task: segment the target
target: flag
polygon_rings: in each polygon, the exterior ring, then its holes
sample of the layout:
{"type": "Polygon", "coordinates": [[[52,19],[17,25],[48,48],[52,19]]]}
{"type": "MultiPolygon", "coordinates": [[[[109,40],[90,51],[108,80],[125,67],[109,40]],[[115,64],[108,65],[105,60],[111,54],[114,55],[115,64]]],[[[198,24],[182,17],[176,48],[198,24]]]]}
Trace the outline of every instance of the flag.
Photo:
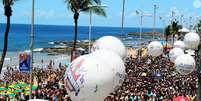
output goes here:
{"type": "Polygon", "coordinates": [[[139,15],[141,13],[138,11],[136,11],[136,14],[139,15]]]}

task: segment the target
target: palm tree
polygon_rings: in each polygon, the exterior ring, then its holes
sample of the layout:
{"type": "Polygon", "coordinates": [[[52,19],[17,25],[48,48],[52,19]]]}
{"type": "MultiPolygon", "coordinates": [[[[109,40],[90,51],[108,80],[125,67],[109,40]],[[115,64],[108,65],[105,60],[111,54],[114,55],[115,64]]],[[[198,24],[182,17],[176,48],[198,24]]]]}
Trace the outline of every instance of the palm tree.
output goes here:
{"type": "Polygon", "coordinates": [[[166,43],[168,42],[168,38],[171,34],[171,26],[169,24],[165,29],[165,31],[166,43]]]}
{"type": "Polygon", "coordinates": [[[73,47],[71,53],[71,61],[73,60],[76,49],[77,37],[78,25],[78,21],[80,13],[81,12],[85,12],[89,13],[91,9],[92,13],[94,13],[98,15],[106,17],[106,14],[104,9],[102,8],[104,7],[98,6],[92,6],[90,5],[100,4],[100,0],[65,0],[65,2],[67,5],[68,9],[70,9],[74,14],[74,25],[75,23],[74,32],[74,40],[73,47]]]}
{"type": "MultiPolygon", "coordinates": [[[[201,48],[201,40],[197,50],[196,51],[196,55],[197,53],[195,60],[196,58],[196,66],[198,67],[197,72],[200,73],[201,71],[201,57],[200,59],[201,55],[201,50],[200,52],[201,48]]],[[[199,84],[198,89],[198,95],[197,93],[198,97],[197,99],[199,100],[197,101],[200,101],[201,99],[201,75],[198,75],[198,86],[199,84]]],[[[196,31],[201,38],[201,21],[200,19],[195,27],[196,31]]]]}
{"type": "Polygon", "coordinates": [[[3,51],[0,62],[0,74],[1,72],[3,67],[4,61],[4,60],[6,56],[8,45],[8,36],[10,28],[10,18],[12,15],[12,10],[11,6],[13,5],[14,1],[18,1],[16,0],[2,0],[4,7],[4,15],[6,16],[7,20],[6,25],[6,29],[4,35],[4,44],[3,51]]]}
{"type": "Polygon", "coordinates": [[[171,26],[169,25],[165,28],[165,32],[166,42],[166,47],[167,49],[168,38],[171,34],[171,26]]]}
{"type": "Polygon", "coordinates": [[[174,42],[175,35],[177,35],[179,31],[180,28],[181,30],[182,26],[178,24],[178,21],[173,21],[171,27],[171,33],[173,40],[173,44],[174,42]]]}

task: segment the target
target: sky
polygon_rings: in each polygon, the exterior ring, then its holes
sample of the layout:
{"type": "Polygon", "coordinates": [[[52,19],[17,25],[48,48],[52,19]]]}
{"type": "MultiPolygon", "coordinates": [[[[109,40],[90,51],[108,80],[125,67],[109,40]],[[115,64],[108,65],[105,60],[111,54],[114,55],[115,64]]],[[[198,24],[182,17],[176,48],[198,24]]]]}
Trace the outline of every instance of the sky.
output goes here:
{"type": "MultiPolygon", "coordinates": [[[[139,27],[140,25],[140,19],[139,15],[136,15],[136,10],[140,11],[141,14],[148,14],[153,15],[154,10],[154,6],[153,5],[155,4],[159,7],[156,11],[156,16],[157,14],[156,21],[156,27],[160,27],[160,28],[169,23],[171,18],[171,12],[174,11],[175,13],[175,17],[178,18],[182,14],[184,15],[183,22],[181,23],[187,27],[191,15],[193,17],[192,22],[195,22],[201,14],[201,0],[125,0],[126,1],[125,14],[125,27],[139,27]],[[165,20],[160,20],[158,16],[162,16],[165,20]]],[[[35,23],[37,24],[54,25],[74,25],[73,20],[73,13],[68,10],[66,5],[63,0],[35,0],[36,2],[35,23]]],[[[102,0],[102,4],[107,6],[105,9],[107,14],[107,18],[94,15],[93,16],[93,26],[105,26],[120,27],[121,25],[122,3],[123,0],[102,0]]],[[[31,22],[31,6],[32,0],[20,0],[16,2],[15,2],[13,6],[13,15],[11,18],[11,23],[26,24],[30,24],[31,22]]],[[[89,24],[89,14],[85,13],[81,13],[80,16],[79,21],[79,25],[82,26],[88,26],[89,24]]],[[[144,17],[143,18],[143,27],[149,27],[149,28],[153,27],[153,16],[146,16],[144,17]]],[[[0,4],[0,22],[5,24],[6,20],[4,14],[3,6],[4,5],[0,4]]]]}

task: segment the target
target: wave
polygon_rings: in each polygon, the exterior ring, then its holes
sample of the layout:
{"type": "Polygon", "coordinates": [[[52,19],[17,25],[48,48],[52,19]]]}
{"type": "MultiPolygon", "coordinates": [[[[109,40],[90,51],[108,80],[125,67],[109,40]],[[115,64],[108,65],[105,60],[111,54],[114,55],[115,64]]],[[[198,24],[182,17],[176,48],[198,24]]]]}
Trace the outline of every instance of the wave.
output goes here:
{"type": "MultiPolygon", "coordinates": [[[[37,48],[33,49],[33,52],[41,52],[45,49],[43,48],[37,48]]],[[[26,50],[23,52],[28,53],[32,52],[30,51],[32,50],[26,50]]]]}
{"type": "Polygon", "coordinates": [[[54,46],[54,48],[66,48],[68,46],[62,45],[58,45],[54,46]]]}

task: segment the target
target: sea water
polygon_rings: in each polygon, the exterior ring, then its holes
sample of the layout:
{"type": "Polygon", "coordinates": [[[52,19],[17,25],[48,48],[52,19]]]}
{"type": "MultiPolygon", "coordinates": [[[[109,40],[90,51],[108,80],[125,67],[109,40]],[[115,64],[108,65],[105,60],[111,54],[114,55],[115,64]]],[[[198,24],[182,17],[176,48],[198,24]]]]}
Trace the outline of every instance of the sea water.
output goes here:
{"type": "MultiPolygon", "coordinates": [[[[74,38],[74,26],[68,26],[48,25],[35,25],[34,49],[56,47],[56,46],[50,44],[50,43],[58,41],[63,42],[72,41],[74,38]]],[[[31,25],[25,24],[11,24],[10,33],[9,31],[8,49],[7,60],[10,61],[6,64],[12,64],[16,65],[18,61],[18,54],[25,51],[25,50],[29,50],[30,36],[31,29],[31,25]]],[[[92,27],[92,33],[91,35],[93,40],[95,40],[103,36],[110,35],[118,37],[122,36],[121,35],[121,28],[119,27],[92,27]]],[[[131,44],[132,45],[138,44],[139,42],[139,38],[135,37],[127,37],[128,33],[133,32],[139,33],[139,28],[124,28],[124,34],[123,32],[124,39],[124,43],[127,45],[131,44]]],[[[89,28],[88,26],[79,26],[78,29],[78,40],[88,40],[88,36],[89,28]]],[[[3,46],[4,33],[6,24],[0,24],[0,53],[2,52],[3,46]]],[[[38,53],[36,54],[35,55],[35,61],[40,63],[41,59],[43,59],[47,61],[51,57],[46,54],[42,53],[38,53]]],[[[153,30],[150,28],[143,28],[143,32],[150,32],[153,30]]],[[[157,31],[162,33],[162,29],[157,29],[157,31]]],[[[145,41],[148,39],[143,37],[142,36],[142,40],[145,41]]],[[[53,57],[56,58],[58,57],[53,57]]]]}

